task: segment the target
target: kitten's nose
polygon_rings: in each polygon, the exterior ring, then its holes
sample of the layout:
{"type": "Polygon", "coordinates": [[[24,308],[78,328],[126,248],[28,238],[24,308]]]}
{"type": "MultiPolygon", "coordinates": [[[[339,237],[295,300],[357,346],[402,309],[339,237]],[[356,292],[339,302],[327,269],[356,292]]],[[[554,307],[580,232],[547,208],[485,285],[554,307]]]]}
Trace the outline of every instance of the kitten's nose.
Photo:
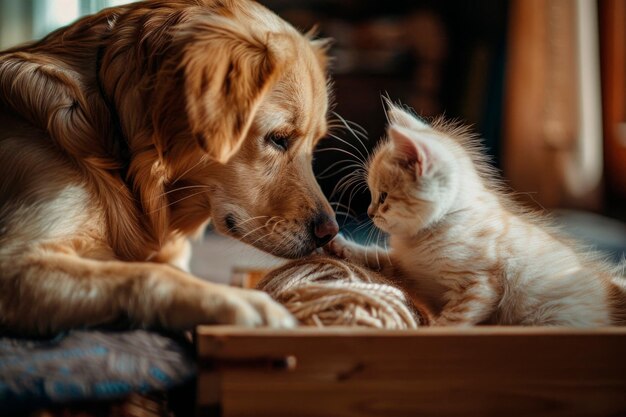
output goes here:
{"type": "Polygon", "coordinates": [[[367,210],[367,213],[370,219],[373,219],[375,215],[375,211],[373,207],[371,206],[369,206],[367,210]]]}
{"type": "Polygon", "coordinates": [[[327,213],[319,213],[313,220],[312,224],[312,228],[313,236],[315,241],[316,247],[322,247],[336,236],[339,231],[339,227],[335,219],[330,217],[327,213]]]}

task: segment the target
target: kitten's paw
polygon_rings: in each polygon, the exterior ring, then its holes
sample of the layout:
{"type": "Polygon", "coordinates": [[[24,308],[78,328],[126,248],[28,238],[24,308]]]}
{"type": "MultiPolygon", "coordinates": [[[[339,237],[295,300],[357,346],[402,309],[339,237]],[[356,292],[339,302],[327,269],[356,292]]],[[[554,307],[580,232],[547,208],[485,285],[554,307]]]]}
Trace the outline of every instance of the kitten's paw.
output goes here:
{"type": "Polygon", "coordinates": [[[349,241],[345,239],[342,235],[338,235],[324,247],[324,251],[328,254],[337,257],[341,259],[349,259],[352,255],[351,245],[349,241]]]}

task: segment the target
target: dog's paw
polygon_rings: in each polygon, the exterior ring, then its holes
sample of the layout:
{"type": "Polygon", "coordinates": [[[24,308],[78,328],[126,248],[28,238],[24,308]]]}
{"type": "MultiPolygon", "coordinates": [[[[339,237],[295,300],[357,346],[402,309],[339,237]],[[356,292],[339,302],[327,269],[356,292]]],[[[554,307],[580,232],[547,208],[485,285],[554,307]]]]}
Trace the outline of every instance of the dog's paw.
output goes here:
{"type": "Polygon", "coordinates": [[[324,247],[324,251],[328,254],[337,257],[341,259],[350,259],[352,255],[351,243],[347,240],[341,235],[337,235],[335,238],[324,247]]]}
{"type": "Polygon", "coordinates": [[[228,288],[228,291],[223,296],[220,307],[216,312],[216,321],[220,324],[230,324],[254,327],[263,326],[267,326],[275,328],[292,328],[297,326],[297,320],[281,305],[276,302],[267,294],[261,291],[232,288],[228,288]]]}

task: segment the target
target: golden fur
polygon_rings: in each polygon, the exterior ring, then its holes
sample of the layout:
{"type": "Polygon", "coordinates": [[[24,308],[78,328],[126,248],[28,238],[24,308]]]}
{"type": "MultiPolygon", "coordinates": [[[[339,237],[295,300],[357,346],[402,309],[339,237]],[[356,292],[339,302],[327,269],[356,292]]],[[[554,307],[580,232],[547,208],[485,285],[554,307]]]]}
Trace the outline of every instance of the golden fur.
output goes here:
{"type": "Polygon", "coordinates": [[[0,300],[0,325],[13,331],[43,333],[80,325],[93,325],[126,316],[136,325],[187,328],[200,323],[233,323],[287,326],[295,324],[287,312],[262,293],[239,290],[203,282],[183,271],[190,252],[186,237],[199,232],[211,218],[217,230],[280,256],[295,258],[309,253],[337,232],[334,216],[311,171],[311,158],[316,141],[326,134],[327,93],[324,42],[303,35],[265,8],[249,0],[153,0],[105,10],[53,33],[41,41],[0,53],[0,300]]]}

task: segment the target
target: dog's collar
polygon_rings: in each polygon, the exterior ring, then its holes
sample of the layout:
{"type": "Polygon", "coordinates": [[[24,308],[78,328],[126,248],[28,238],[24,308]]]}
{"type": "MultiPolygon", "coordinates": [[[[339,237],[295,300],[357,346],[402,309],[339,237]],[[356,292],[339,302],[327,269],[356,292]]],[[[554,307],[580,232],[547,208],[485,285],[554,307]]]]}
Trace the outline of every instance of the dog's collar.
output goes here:
{"type": "Polygon", "coordinates": [[[98,88],[100,95],[104,102],[110,115],[113,132],[113,139],[115,142],[116,155],[121,163],[120,172],[123,181],[126,181],[131,159],[131,154],[128,141],[123,132],[120,119],[114,101],[109,97],[104,88],[100,74],[101,72],[102,60],[104,55],[105,49],[104,43],[97,49],[95,74],[98,88]]]}

